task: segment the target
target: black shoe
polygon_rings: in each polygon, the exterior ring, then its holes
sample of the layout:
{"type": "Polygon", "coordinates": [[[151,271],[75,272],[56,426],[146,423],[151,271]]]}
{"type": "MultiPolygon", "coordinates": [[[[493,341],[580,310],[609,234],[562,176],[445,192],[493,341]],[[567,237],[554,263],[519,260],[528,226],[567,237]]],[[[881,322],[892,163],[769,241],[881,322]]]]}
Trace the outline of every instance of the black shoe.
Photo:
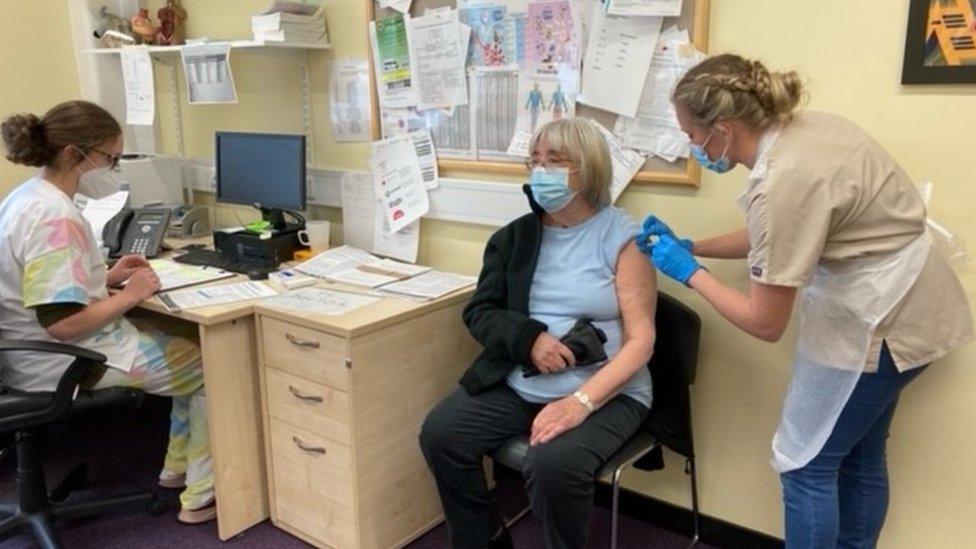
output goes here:
{"type": "Polygon", "coordinates": [[[513,549],[512,539],[509,532],[505,526],[502,526],[499,531],[495,534],[486,546],[486,549],[513,549]]]}

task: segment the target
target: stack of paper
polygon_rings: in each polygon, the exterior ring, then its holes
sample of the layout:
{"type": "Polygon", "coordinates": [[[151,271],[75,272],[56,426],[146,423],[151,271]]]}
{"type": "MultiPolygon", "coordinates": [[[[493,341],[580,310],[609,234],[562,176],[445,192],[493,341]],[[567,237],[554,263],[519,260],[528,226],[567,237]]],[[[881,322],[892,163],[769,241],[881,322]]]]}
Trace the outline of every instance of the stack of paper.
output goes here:
{"type": "Polygon", "coordinates": [[[461,289],[474,285],[478,280],[474,277],[439,271],[431,270],[425,273],[415,277],[385,285],[376,292],[380,294],[402,296],[427,300],[433,300],[461,289]]]}
{"type": "Polygon", "coordinates": [[[171,260],[163,259],[154,259],[149,261],[151,267],[160,279],[161,291],[166,291],[227,278],[234,277],[234,273],[212,268],[181,264],[171,260]]]}
{"type": "Polygon", "coordinates": [[[343,315],[354,309],[377,302],[376,298],[316,288],[305,288],[299,290],[271,297],[262,301],[263,305],[272,307],[290,309],[308,313],[327,315],[343,315]]]}
{"type": "Polygon", "coordinates": [[[278,294],[264,283],[249,281],[234,284],[207,286],[199,288],[189,288],[158,294],[159,301],[170,311],[177,311],[190,308],[208,306],[268,297],[278,294]]]}
{"type": "Polygon", "coordinates": [[[318,5],[293,2],[276,2],[268,11],[262,14],[252,16],[251,20],[252,32],[256,41],[269,41],[299,43],[328,43],[328,36],[326,22],[323,11],[318,5]]]}
{"type": "Polygon", "coordinates": [[[299,265],[295,269],[302,273],[335,282],[370,288],[374,288],[400,281],[428,272],[432,268],[403,263],[387,259],[380,259],[360,249],[350,246],[341,246],[322,253],[299,265]]]}

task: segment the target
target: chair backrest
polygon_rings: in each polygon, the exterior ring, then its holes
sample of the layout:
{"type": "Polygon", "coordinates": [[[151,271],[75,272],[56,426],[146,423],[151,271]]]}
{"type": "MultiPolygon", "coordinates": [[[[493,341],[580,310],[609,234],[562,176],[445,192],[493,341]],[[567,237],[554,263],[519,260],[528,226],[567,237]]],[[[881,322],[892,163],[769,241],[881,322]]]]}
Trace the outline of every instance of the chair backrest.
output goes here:
{"type": "Polygon", "coordinates": [[[666,446],[687,457],[693,457],[694,452],[692,439],[690,397],[688,387],[694,382],[697,366],[701,324],[698,314],[674,298],[664,293],[659,293],[655,318],[656,338],[654,353],[648,365],[651,372],[653,387],[653,400],[652,407],[642,428],[654,435],[666,446]]]}

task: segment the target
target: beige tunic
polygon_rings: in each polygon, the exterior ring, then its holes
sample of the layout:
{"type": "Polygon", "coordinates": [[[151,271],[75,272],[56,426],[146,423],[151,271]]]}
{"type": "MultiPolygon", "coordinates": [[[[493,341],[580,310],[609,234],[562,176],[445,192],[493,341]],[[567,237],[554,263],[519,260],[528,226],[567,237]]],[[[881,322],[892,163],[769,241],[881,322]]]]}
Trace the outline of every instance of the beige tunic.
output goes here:
{"type": "MultiPolygon", "coordinates": [[[[847,119],[823,113],[803,111],[782,127],[771,128],[763,134],[748,188],[742,193],[751,248],[748,259],[751,278],[758,283],[802,288],[809,282],[818,264],[892,253],[915,239],[925,230],[925,206],[916,188],[902,168],[865,132],[847,119]]],[[[944,259],[934,248],[916,282],[899,304],[884,319],[873,337],[865,371],[876,372],[882,341],[886,341],[899,371],[931,363],[955,348],[973,340],[972,320],[963,287],[944,259]]]]}

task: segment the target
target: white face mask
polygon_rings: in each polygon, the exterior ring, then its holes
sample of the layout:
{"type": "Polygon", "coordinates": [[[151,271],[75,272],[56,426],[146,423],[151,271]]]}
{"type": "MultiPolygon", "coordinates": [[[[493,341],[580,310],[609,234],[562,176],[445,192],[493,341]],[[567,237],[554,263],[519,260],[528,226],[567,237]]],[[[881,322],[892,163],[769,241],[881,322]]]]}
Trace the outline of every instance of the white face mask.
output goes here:
{"type": "Polygon", "coordinates": [[[113,194],[121,189],[121,183],[112,175],[110,167],[99,167],[86,155],[82,153],[85,157],[87,161],[96,166],[96,167],[81,174],[79,181],[78,191],[89,198],[98,199],[104,198],[113,194]]]}

